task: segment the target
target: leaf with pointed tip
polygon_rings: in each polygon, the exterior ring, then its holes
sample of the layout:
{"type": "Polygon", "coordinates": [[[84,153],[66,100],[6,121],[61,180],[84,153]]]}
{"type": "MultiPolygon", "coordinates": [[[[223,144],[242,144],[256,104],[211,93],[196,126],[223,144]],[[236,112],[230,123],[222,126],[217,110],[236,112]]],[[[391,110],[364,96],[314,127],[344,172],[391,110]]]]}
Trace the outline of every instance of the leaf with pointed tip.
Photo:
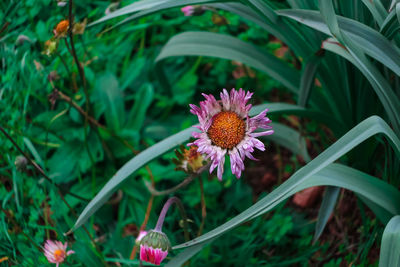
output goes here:
{"type": "Polygon", "coordinates": [[[309,187],[325,185],[345,188],[355,192],[368,199],[373,203],[387,210],[392,214],[398,214],[400,210],[397,204],[400,200],[400,192],[392,186],[376,178],[352,168],[339,164],[332,163],[313,174],[308,176],[303,179],[294,181],[293,176],[287,181],[261,200],[243,212],[232,219],[204,235],[183,244],[173,247],[173,249],[187,248],[183,253],[187,250],[194,251],[200,251],[202,246],[231,230],[242,223],[255,218],[263,214],[297,192],[309,187]]]}
{"type": "Polygon", "coordinates": [[[315,55],[310,58],[306,64],[302,73],[300,84],[299,94],[298,99],[298,105],[304,107],[306,106],[311,93],[311,91],[313,87],[315,79],[315,76],[321,57],[315,55]]]}
{"type": "Polygon", "coordinates": [[[319,238],[322,233],[335,206],[340,190],[340,188],[330,186],[326,188],[324,197],[319,210],[318,215],[315,231],[313,239],[315,241],[319,238]]]}
{"type": "Polygon", "coordinates": [[[381,248],[379,260],[379,267],[388,267],[386,266],[395,267],[400,267],[400,253],[399,255],[400,247],[400,216],[398,215],[393,217],[386,226],[382,237],[381,248]]]}
{"type": "MultiPolygon", "coordinates": [[[[377,60],[392,70],[398,75],[400,75],[400,50],[380,33],[369,27],[357,21],[347,18],[339,16],[336,16],[340,29],[350,37],[368,55],[377,60]]],[[[276,14],[290,18],[326,34],[331,36],[331,33],[322,16],[319,11],[309,10],[279,10],[276,14]]]]}
{"type": "Polygon", "coordinates": [[[392,186],[380,180],[352,168],[337,164],[331,164],[336,160],[367,139],[376,134],[381,133],[385,135],[396,152],[400,155],[400,141],[388,125],[380,118],[376,116],[372,116],[361,122],[317,157],[305,166],[300,169],[285,182],[265,197],[249,208],[232,219],[207,233],[190,241],[174,247],[176,249],[188,247],[201,244],[211,239],[219,236],[234,228],[242,223],[261,215],[268,211],[290,196],[303,189],[313,186],[324,185],[328,185],[346,188],[362,195],[393,214],[398,214],[400,211],[398,204],[400,200],[400,192],[392,186]]]}

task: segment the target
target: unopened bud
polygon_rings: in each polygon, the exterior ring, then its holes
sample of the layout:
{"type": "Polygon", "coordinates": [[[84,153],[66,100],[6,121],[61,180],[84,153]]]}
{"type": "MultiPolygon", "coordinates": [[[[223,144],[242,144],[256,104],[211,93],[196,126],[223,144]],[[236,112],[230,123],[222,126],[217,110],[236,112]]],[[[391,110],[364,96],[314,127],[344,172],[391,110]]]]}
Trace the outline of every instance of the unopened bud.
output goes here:
{"type": "Polygon", "coordinates": [[[144,236],[140,243],[140,260],[151,263],[159,266],[161,262],[165,259],[168,254],[168,252],[171,248],[170,242],[167,236],[162,232],[151,230],[144,236]]]}
{"type": "Polygon", "coordinates": [[[17,170],[21,172],[26,170],[28,163],[28,161],[24,156],[20,155],[18,156],[17,156],[14,162],[15,165],[17,170]]]}

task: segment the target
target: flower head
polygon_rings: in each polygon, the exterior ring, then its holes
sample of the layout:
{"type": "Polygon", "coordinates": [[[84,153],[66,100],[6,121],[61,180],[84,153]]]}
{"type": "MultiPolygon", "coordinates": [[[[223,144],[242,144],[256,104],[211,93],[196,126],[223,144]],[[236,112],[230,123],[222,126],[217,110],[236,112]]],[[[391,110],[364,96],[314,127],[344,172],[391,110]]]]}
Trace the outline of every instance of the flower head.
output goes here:
{"type": "Polygon", "coordinates": [[[69,28],[69,21],[67,20],[63,20],[59,22],[53,32],[56,37],[65,37],[69,28]]]}
{"type": "Polygon", "coordinates": [[[60,263],[62,263],[68,255],[75,253],[75,252],[71,250],[67,251],[67,243],[66,241],[64,245],[62,242],[58,241],[47,240],[44,246],[44,254],[49,262],[52,263],[56,263],[56,267],[58,267],[60,263]]]}
{"type": "Polygon", "coordinates": [[[179,159],[173,159],[173,162],[177,165],[176,170],[182,170],[187,173],[197,173],[201,168],[207,164],[207,162],[204,158],[202,154],[200,154],[197,150],[197,146],[194,145],[187,149],[182,145],[179,150],[175,150],[175,153],[178,158],[179,159]]]}
{"type": "Polygon", "coordinates": [[[207,7],[199,5],[195,5],[195,6],[190,5],[188,6],[182,7],[181,10],[184,14],[184,16],[202,15],[204,12],[204,11],[208,9],[207,7]]]}
{"type": "Polygon", "coordinates": [[[162,232],[154,230],[151,230],[143,237],[140,243],[140,260],[151,263],[159,266],[161,262],[165,259],[168,254],[168,250],[170,250],[171,246],[168,237],[162,232]]]}
{"type": "Polygon", "coordinates": [[[225,88],[220,94],[221,100],[217,101],[212,94],[209,95],[203,94],[206,100],[200,102],[200,107],[192,104],[190,105],[192,113],[198,116],[200,126],[194,126],[202,132],[193,132],[192,136],[198,139],[193,142],[188,144],[190,146],[194,145],[198,147],[197,152],[205,154],[207,159],[211,159],[210,173],[217,167],[217,176],[221,181],[223,176],[225,157],[226,153],[230,156],[231,168],[233,174],[239,179],[244,168],[244,162],[245,157],[256,160],[252,155],[254,148],[264,151],[265,147],[263,143],[256,138],[260,136],[269,135],[273,133],[272,126],[269,125],[271,121],[266,115],[268,109],[266,109],[256,116],[249,118],[248,113],[253,105],[247,104],[253,94],[240,89],[237,91],[233,88],[229,94],[225,88]],[[253,132],[258,128],[264,129],[267,131],[253,132]]]}

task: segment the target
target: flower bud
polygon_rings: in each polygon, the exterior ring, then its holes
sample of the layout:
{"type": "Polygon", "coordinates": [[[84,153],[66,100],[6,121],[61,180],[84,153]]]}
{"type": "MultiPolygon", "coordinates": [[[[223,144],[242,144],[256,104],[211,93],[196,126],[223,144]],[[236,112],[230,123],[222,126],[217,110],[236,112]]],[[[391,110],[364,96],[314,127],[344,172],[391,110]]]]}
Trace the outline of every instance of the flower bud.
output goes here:
{"type": "Polygon", "coordinates": [[[42,53],[47,55],[48,56],[52,55],[57,49],[58,43],[58,41],[53,38],[51,39],[46,41],[44,45],[44,51],[42,53]]]}
{"type": "Polygon", "coordinates": [[[162,232],[156,231],[151,229],[142,239],[140,243],[140,260],[151,263],[159,266],[161,262],[165,259],[168,254],[168,252],[171,248],[170,242],[167,236],[162,232]]]}
{"type": "Polygon", "coordinates": [[[65,37],[69,28],[69,21],[67,20],[63,20],[59,22],[53,32],[56,37],[65,37]]]}
{"type": "Polygon", "coordinates": [[[197,5],[191,6],[193,5],[188,5],[190,6],[186,6],[182,8],[181,9],[181,10],[184,14],[184,16],[195,16],[202,15],[205,11],[207,8],[205,6],[197,5]]]}
{"type": "Polygon", "coordinates": [[[19,156],[16,157],[14,163],[15,165],[17,170],[23,172],[21,171],[25,171],[27,167],[28,161],[24,156],[19,155],[19,156]]]}
{"type": "Polygon", "coordinates": [[[187,173],[191,174],[192,173],[197,173],[201,168],[207,164],[207,160],[197,151],[198,147],[194,145],[189,148],[190,149],[185,149],[185,147],[181,145],[180,149],[175,151],[175,153],[178,158],[179,159],[173,159],[173,162],[177,165],[176,169],[178,170],[182,170],[187,173]]]}

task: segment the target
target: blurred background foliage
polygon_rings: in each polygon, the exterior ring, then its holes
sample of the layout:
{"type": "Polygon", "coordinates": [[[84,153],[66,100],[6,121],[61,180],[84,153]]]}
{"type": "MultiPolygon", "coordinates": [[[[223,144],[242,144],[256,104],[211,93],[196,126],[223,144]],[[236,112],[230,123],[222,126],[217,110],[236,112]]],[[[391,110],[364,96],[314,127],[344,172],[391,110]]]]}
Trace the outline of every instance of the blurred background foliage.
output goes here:
{"type": "MultiPolygon", "coordinates": [[[[154,61],[170,38],[183,31],[206,31],[231,35],[267,51],[296,70],[301,70],[307,59],[298,57],[288,46],[256,24],[224,10],[208,10],[198,16],[187,17],[177,8],[143,17],[111,30],[112,23],[86,28],[84,34],[74,37],[77,56],[84,66],[87,95],[66,39],[60,39],[56,51],[46,56],[46,41],[53,37],[53,30],[60,21],[68,18],[68,6],[59,6],[55,0],[8,0],[0,2],[0,124],[34,161],[43,168],[53,182],[49,182],[25,161],[15,163],[20,153],[3,134],[0,139],[0,198],[2,211],[0,215],[0,266],[50,266],[40,249],[46,239],[56,239],[69,242],[76,253],[68,258],[64,266],[104,266],[106,261],[110,266],[138,266],[138,260],[129,260],[151,196],[142,180],[152,180],[159,190],[170,188],[185,179],[185,173],[174,170],[174,151],[166,153],[131,176],[99,211],[86,223],[88,234],[81,228],[66,237],[62,234],[72,228],[78,214],[122,165],[141,151],[161,140],[196,123],[196,118],[189,113],[188,104],[200,101],[202,92],[217,94],[223,88],[243,88],[256,93],[252,104],[271,102],[297,103],[297,96],[280,83],[263,73],[239,62],[205,57],[180,57],[165,60],[163,67],[171,85],[169,89],[161,81],[154,61]],[[89,120],[85,118],[86,103],[89,103],[89,120]],[[64,196],[71,209],[62,200],[60,194],[64,196]]],[[[323,190],[318,188],[283,202],[274,211],[242,225],[204,249],[190,261],[192,266],[366,266],[377,265],[380,241],[384,226],[354,193],[340,190],[338,203],[320,240],[313,242],[314,229],[323,190]]],[[[267,151],[256,155],[261,162],[249,162],[243,178],[237,181],[228,171],[221,183],[213,176],[202,175],[207,213],[203,232],[207,232],[243,211],[284,181],[306,162],[283,146],[269,142],[267,151]]],[[[328,52],[325,56],[334,65],[326,66],[332,72],[347,72],[343,79],[332,84],[343,83],[341,89],[351,94],[344,106],[319,101],[315,106],[338,106],[335,118],[343,118],[342,134],[372,114],[383,114],[383,106],[373,94],[372,87],[356,67],[328,52]]],[[[385,179],[397,187],[400,165],[393,163],[397,158],[379,137],[347,155],[344,161],[361,170],[385,179]]],[[[305,137],[309,154],[314,157],[340,137],[325,125],[293,115],[275,115],[271,118],[297,130],[305,137]]],[[[136,1],[74,1],[74,20],[92,22],[104,16],[107,9],[125,6],[136,1]]],[[[175,194],[181,197],[187,209],[194,236],[202,220],[200,184],[196,181],[175,194]]],[[[167,218],[165,230],[173,244],[184,242],[178,222],[179,212],[172,212],[167,218]]],[[[146,229],[153,227],[166,196],[154,197],[146,229]]],[[[356,19],[366,23],[373,21],[367,8],[359,8],[356,19]]],[[[317,78],[313,89],[324,96],[324,85],[317,78]]],[[[339,5],[339,13],[350,18],[354,13],[339,5]]],[[[288,7],[287,1],[270,1],[280,8],[288,7]]],[[[321,43],[312,43],[316,52],[321,43]]],[[[359,7],[356,0],[347,2],[359,7]]],[[[397,75],[393,83],[399,84],[397,75]]]]}

